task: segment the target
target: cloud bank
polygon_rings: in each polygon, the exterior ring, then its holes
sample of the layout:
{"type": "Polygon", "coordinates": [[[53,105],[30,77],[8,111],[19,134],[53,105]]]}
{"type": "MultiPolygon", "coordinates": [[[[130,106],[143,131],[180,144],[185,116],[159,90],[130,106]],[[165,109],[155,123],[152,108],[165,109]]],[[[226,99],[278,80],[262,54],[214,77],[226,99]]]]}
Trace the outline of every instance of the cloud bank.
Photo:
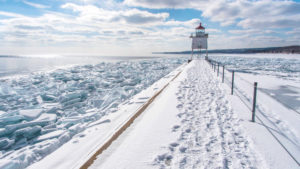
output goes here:
{"type": "Polygon", "coordinates": [[[258,47],[275,46],[281,46],[293,44],[299,44],[300,40],[299,32],[300,20],[300,3],[292,1],[282,1],[260,0],[256,1],[244,0],[214,0],[216,1],[188,0],[184,1],[180,0],[126,0],[123,2],[118,2],[111,0],[105,2],[93,1],[84,1],[60,2],[56,7],[35,3],[28,1],[22,1],[28,6],[34,7],[42,13],[39,15],[34,16],[23,13],[4,11],[0,11],[0,41],[2,45],[0,48],[2,53],[9,54],[16,52],[22,53],[31,52],[37,52],[86,53],[84,52],[102,55],[136,54],[141,55],[157,51],[172,51],[189,50],[190,46],[190,40],[188,37],[201,20],[205,20],[206,31],[210,33],[209,40],[209,46],[211,49],[220,48],[258,47]],[[168,11],[185,10],[192,9],[198,11],[200,18],[195,17],[183,20],[178,20],[172,16],[168,11]]]}

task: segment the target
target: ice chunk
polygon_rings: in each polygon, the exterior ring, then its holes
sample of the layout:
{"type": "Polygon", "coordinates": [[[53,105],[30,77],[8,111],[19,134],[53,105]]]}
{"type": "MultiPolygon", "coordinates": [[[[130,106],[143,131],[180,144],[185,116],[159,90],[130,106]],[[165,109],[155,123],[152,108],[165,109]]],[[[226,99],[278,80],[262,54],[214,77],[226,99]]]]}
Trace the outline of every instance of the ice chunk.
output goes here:
{"type": "Polygon", "coordinates": [[[69,128],[69,132],[70,130],[71,134],[75,134],[80,132],[84,130],[85,128],[85,126],[83,124],[79,123],[69,128]]]}
{"type": "Polygon", "coordinates": [[[0,128],[0,137],[5,136],[5,135],[9,134],[5,128],[0,128]]]}
{"type": "Polygon", "coordinates": [[[32,83],[32,84],[37,85],[43,82],[41,79],[36,79],[38,80],[34,80],[32,83]]]}
{"type": "Polygon", "coordinates": [[[41,116],[34,120],[35,121],[46,121],[55,122],[57,119],[57,115],[55,114],[51,114],[43,113],[41,116]]]}
{"type": "Polygon", "coordinates": [[[82,102],[78,102],[64,107],[62,108],[66,109],[69,109],[75,107],[75,108],[79,108],[83,106],[83,103],[82,102]]]}
{"type": "Polygon", "coordinates": [[[93,105],[98,108],[100,108],[104,100],[102,99],[94,99],[96,100],[92,100],[93,105]]]}
{"type": "Polygon", "coordinates": [[[44,127],[43,126],[49,125],[50,122],[48,121],[32,121],[34,122],[29,122],[17,124],[9,125],[5,126],[5,128],[7,131],[7,133],[11,133],[18,129],[32,126],[36,126],[36,125],[44,127]]]}
{"type": "Polygon", "coordinates": [[[0,98],[5,98],[9,95],[13,95],[16,94],[15,90],[13,90],[13,88],[7,85],[3,84],[1,84],[0,89],[0,98]]]}
{"type": "Polygon", "coordinates": [[[0,117],[5,115],[7,113],[5,112],[0,110],[0,117]]]}
{"type": "Polygon", "coordinates": [[[87,92],[83,91],[79,91],[81,92],[76,92],[65,95],[66,96],[61,97],[60,102],[63,103],[76,99],[78,99],[79,97],[80,101],[84,101],[87,97],[87,92]]]}
{"type": "Polygon", "coordinates": [[[71,138],[71,136],[69,132],[66,132],[64,133],[58,137],[58,141],[59,140],[61,144],[66,142],[70,140],[71,138]]]}
{"type": "Polygon", "coordinates": [[[39,142],[50,139],[54,138],[58,138],[60,136],[64,133],[65,133],[65,130],[57,130],[52,132],[51,132],[44,135],[38,136],[34,142],[39,142]]]}
{"type": "Polygon", "coordinates": [[[56,101],[57,98],[55,96],[46,94],[42,94],[41,97],[43,101],[47,102],[51,102],[56,101]]]}
{"type": "Polygon", "coordinates": [[[20,109],[19,114],[24,116],[26,119],[27,120],[32,120],[40,116],[40,114],[44,111],[41,109],[29,109],[25,110],[21,110],[20,109]]]}
{"type": "Polygon", "coordinates": [[[21,165],[21,161],[17,160],[7,160],[1,159],[0,162],[0,168],[3,169],[18,169],[22,168],[21,165]]]}
{"type": "Polygon", "coordinates": [[[20,139],[24,137],[30,139],[35,137],[40,134],[41,130],[41,127],[39,126],[36,126],[32,127],[28,127],[17,130],[14,133],[14,135],[16,139],[20,139]]]}
{"type": "Polygon", "coordinates": [[[73,69],[56,70],[51,73],[33,74],[28,78],[23,78],[10,81],[0,81],[0,110],[8,112],[0,112],[0,137],[7,138],[2,144],[8,145],[6,141],[14,142],[9,146],[17,151],[8,150],[0,151],[0,168],[24,168],[33,162],[37,161],[56,149],[64,142],[68,141],[71,137],[89,127],[103,122],[96,121],[105,115],[117,110],[118,105],[126,99],[145,88],[174,69],[176,65],[171,60],[165,60],[157,62],[150,61],[146,61],[111,63],[103,63],[96,66],[78,66],[73,69]],[[4,163],[5,160],[9,160],[9,163],[4,163]],[[163,66],[168,70],[162,70],[163,66]],[[21,112],[13,113],[13,111],[20,111],[21,112]],[[7,153],[11,153],[11,155],[6,155],[7,153]],[[27,143],[30,139],[30,144],[27,143]],[[5,154],[5,157],[1,156],[5,154]],[[159,67],[159,69],[154,68],[159,67]]]}
{"type": "Polygon", "coordinates": [[[0,138],[0,150],[6,149],[10,147],[13,143],[14,145],[14,140],[12,140],[8,138],[0,138]]]}
{"type": "Polygon", "coordinates": [[[65,125],[63,126],[66,128],[68,128],[74,125],[83,121],[82,117],[76,116],[74,117],[69,117],[61,120],[61,123],[65,125]]]}
{"type": "Polygon", "coordinates": [[[57,107],[53,107],[51,108],[44,113],[55,114],[61,114],[57,112],[58,110],[58,108],[57,107]]]}
{"type": "Polygon", "coordinates": [[[52,132],[58,130],[55,128],[50,128],[48,129],[43,129],[41,132],[42,135],[52,132]]]}
{"type": "Polygon", "coordinates": [[[103,80],[101,84],[102,86],[106,88],[110,86],[111,84],[111,83],[103,80]]]}
{"type": "Polygon", "coordinates": [[[73,104],[81,101],[81,98],[75,98],[77,99],[73,99],[63,103],[63,107],[65,107],[73,104]]]}
{"type": "Polygon", "coordinates": [[[5,125],[17,123],[25,119],[24,116],[20,115],[14,115],[16,116],[11,116],[0,118],[0,126],[5,126],[5,125]]]}

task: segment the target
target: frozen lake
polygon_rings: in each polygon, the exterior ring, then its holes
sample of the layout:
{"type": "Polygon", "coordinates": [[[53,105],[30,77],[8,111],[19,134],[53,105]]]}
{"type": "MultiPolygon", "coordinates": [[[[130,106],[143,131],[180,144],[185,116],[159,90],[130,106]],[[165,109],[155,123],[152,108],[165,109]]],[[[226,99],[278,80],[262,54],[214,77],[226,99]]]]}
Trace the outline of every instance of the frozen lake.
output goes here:
{"type": "Polygon", "coordinates": [[[0,56],[0,77],[5,77],[15,75],[20,75],[34,72],[39,71],[47,71],[65,67],[70,66],[81,65],[92,64],[96,64],[102,62],[114,62],[128,60],[154,59],[158,57],[153,56],[149,57],[142,57],[134,56],[136,57],[124,56],[123,57],[117,56],[70,56],[48,55],[37,55],[35,56],[0,56]]]}
{"type": "MultiPolygon", "coordinates": [[[[11,165],[12,168],[16,167],[23,168],[46,156],[76,136],[81,137],[81,133],[91,127],[105,116],[119,110],[119,105],[123,103],[129,103],[129,99],[166,75],[187,61],[190,55],[168,55],[158,55],[154,57],[65,57],[60,56],[34,57],[0,57],[0,166],[11,165]]],[[[258,82],[263,91],[278,96],[277,99],[282,102],[286,100],[295,103],[290,107],[299,111],[299,94],[296,90],[300,85],[300,55],[274,54],[255,54],[249,55],[239,54],[210,54],[210,58],[223,63],[230,69],[235,69],[239,76],[251,75],[258,79],[262,76],[277,78],[272,81],[258,82]],[[279,86],[289,86],[288,90],[279,86]],[[289,94],[292,89],[293,97],[289,94]],[[281,80],[285,80],[283,84],[281,80]]]]}
{"type": "Polygon", "coordinates": [[[295,81],[300,82],[300,54],[210,54],[210,58],[225,65],[227,69],[234,70],[237,72],[244,73],[259,75],[267,75],[275,77],[282,79],[291,80],[295,81]]]}

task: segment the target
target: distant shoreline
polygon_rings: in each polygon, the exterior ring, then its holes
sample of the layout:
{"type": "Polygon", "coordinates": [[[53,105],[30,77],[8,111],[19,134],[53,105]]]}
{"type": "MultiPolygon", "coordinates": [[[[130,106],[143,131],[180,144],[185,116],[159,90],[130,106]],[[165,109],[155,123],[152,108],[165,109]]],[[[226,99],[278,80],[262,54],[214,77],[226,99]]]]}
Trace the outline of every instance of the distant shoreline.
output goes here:
{"type": "MultiPolygon", "coordinates": [[[[300,54],[300,46],[295,45],[295,46],[276,47],[258,48],[251,48],[233,49],[222,49],[208,50],[208,53],[218,53],[237,54],[242,54],[265,53],[275,53],[294,54],[300,54]]],[[[152,54],[191,54],[191,51],[180,51],[178,52],[152,52],[152,54]]],[[[205,50],[204,50],[200,52],[205,54],[205,50]]],[[[199,53],[199,51],[195,52],[194,50],[194,53],[199,53]]]]}

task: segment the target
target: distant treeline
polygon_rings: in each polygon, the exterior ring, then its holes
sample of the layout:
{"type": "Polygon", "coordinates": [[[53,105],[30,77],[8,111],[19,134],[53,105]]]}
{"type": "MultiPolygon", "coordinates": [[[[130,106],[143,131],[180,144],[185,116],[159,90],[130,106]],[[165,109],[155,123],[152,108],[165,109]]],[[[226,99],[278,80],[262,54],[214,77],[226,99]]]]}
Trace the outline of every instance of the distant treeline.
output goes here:
{"type": "MultiPolygon", "coordinates": [[[[284,47],[276,47],[258,48],[252,48],[234,49],[224,49],[208,50],[208,53],[234,53],[238,54],[253,53],[293,53],[300,53],[300,46],[288,46],[284,47]]],[[[179,52],[153,52],[153,54],[191,54],[191,51],[181,51],[179,52]]],[[[205,50],[204,50],[200,52],[205,54],[205,50]]],[[[196,52],[199,53],[199,51],[196,52]]]]}

